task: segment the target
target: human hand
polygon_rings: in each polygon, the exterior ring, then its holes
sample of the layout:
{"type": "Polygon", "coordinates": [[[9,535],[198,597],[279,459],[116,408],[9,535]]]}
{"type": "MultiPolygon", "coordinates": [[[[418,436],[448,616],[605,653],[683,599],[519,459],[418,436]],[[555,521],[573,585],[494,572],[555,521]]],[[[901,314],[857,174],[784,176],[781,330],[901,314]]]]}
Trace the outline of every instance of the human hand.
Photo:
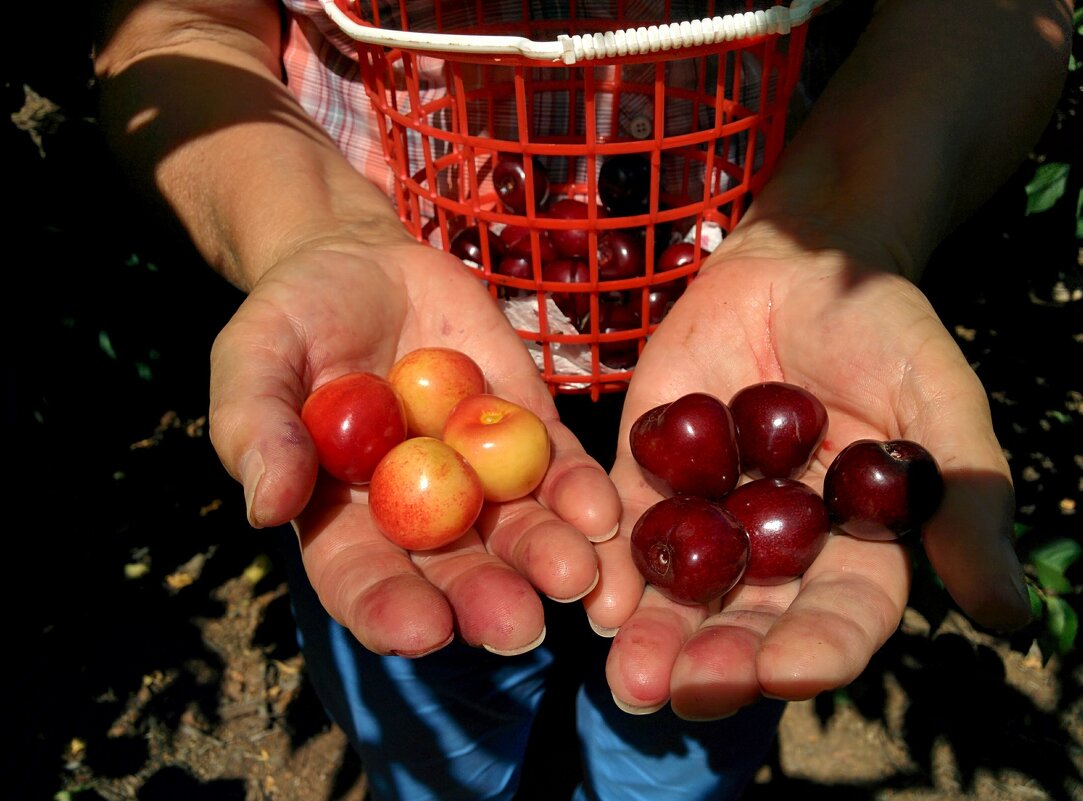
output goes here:
{"type": "Polygon", "coordinates": [[[620,537],[598,546],[602,580],[584,603],[596,630],[617,629],[607,664],[607,677],[616,702],[629,712],[651,712],[669,701],[678,715],[694,719],[721,718],[764,695],[790,700],[805,699],[854,680],[900,622],[908,597],[910,559],[904,544],[865,541],[834,534],[803,578],[778,587],[739,586],[711,606],[685,606],[669,601],[645,583],[631,561],[628,536],[640,513],[660,498],[630,454],[627,432],[639,414],[691,391],[706,391],[727,402],[744,385],[780,379],[809,388],[829,410],[828,436],[804,481],[820,492],[826,468],[840,449],[857,438],[908,438],[924,444],[938,459],[946,481],[940,510],[922,531],[930,561],[959,606],[980,624],[1010,630],[1028,621],[1029,609],[1020,566],[1011,545],[1014,500],[1008,467],[993,432],[984,389],[929,304],[913,283],[839,250],[813,252],[765,250],[739,245],[718,250],[644,348],[628,392],[612,476],[625,505],[620,537]]]}
{"type": "Polygon", "coordinates": [[[448,644],[457,632],[466,642],[508,655],[537,646],[545,632],[540,592],[562,602],[580,599],[597,581],[597,560],[591,541],[613,535],[621,509],[611,481],[563,425],[526,349],[482,286],[457,259],[428,246],[398,238],[376,250],[353,243],[321,243],[298,249],[265,273],[216,340],[212,352],[210,422],[212,441],[228,471],[244,485],[250,523],[259,528],[293,521],[299,536],[306,572],[328,612],[374,653],[419,656],[448,644]],[[466,352],[481,366],[491,391],[534,410],[548,426],[553,454],[547,475],[533,496],[503,504],[487,504],[474,530],[445,548],[410,554],[386,540],[372,525],[367,505],[367,488],[340,483],[319,472],[314,447],[298,413],[311,389],[341,374],[362,369],[385,375],[398,357],[419,346],[446,346],[466,352]]]}

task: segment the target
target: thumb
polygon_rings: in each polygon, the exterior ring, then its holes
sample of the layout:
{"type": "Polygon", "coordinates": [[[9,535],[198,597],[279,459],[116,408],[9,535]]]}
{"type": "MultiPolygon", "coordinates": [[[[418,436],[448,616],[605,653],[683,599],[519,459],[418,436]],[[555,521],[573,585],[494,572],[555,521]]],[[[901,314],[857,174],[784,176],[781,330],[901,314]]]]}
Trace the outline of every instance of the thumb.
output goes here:
{"type": "Polygon", "coordinates": [[[925,418],[930,421],[921,436],[934,445],[944,478],[944,495],[939,509],[923,530],[923,544],[932,566],[955,601],[974,622],[997,631],[1013,631],[1029,623],[1031,612],[1022,566],[1013,546],[1015,506],[1014,492],[1007,461],[994,435],[987,398],[976,376],[968,370],[970,378],[961,399],[938,405],[935,413],[925,418]]]}
{"type": "Polygon", "coordinates": [[[213,445],[227,471],[243,485],[249,523],[258,529],[286,523],[300,514],[312,493],[318,471],[316,448],[298,414],[304,398],[303,371],[289,366],[304,364],[303,349],[292,330],[246,322],[244,306],[216,338],[211,354],[209,430],[213,445]]]}

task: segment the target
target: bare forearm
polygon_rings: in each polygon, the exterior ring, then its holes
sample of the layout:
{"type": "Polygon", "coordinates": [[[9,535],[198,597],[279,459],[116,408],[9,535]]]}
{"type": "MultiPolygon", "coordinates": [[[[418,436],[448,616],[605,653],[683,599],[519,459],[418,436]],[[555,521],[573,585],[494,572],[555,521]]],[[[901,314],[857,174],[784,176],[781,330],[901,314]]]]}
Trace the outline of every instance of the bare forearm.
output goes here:
{"type": "Polygon", "coordinates": [[[354,171],[331,142],[296,103],[278,76],[280,21],[275,3],[258,0],[206,3],[148,1],[117,5],[97,62],[103,90],[103,119],[113,145],[132,172],[166,200],[209,263],[236,285],[246,290],[272,265],[300,243],[343,237],[401,236],[402,230],[385,195],[354,171]]]}
{"type": "Polygon", "coordinates": [[[884,2],[851,57],[837,73],[783,159],[778,172],[754,204],[746,220],[788,234],[802,246],[833,247],[840,238],[912,278],[918,277],[927,257],[940,239],[979,205],[1016,168],[1048,120],[1062,86],[1070,44],[1071,0],[1024,0],[1008,3],[981,0],[891,0],[884,2]]]}

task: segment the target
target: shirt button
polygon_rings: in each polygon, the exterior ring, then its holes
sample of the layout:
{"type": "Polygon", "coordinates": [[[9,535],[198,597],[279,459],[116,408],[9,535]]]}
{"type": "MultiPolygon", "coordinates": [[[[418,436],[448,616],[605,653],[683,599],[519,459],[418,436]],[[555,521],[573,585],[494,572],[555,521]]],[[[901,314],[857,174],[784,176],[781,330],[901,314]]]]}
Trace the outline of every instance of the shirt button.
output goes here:
{"type": "Polygon", "coordinates": [[[638,115],[631,120],[627,127],[630,135],[637,139],[646,139],[651,135],[653,126],[650,118],[644,115],[638,115]]]}

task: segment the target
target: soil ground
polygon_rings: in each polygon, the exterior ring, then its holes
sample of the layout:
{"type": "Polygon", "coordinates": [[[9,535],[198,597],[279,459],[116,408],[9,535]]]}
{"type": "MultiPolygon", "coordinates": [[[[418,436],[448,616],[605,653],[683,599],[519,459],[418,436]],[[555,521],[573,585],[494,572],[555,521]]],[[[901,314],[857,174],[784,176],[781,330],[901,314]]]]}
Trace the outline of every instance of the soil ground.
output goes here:
{"type": "MultiPolygon", "coordinates": [[[[128,201],[94,129],[84,17],[55,28],[51,55],[31,43],[17,44],[4,86],[3,150],[8,192],[7,390],[8,522],[4,608],[16,635],[5,650],[3,796],[14,799],[363,801],[367,793],[364,769],[313,696],[295,643],[280,562],[272,535],[246,528],[241,493],[220,467],[206,435],[207,354],[211,341],[238,301],[237,295],[128,201]]],[[[856,682],[841,691],[789,706],[774,750],[747,794],[750,801],[783,798],[900,801],[1083,799],[1083,669],[1078,650],[1045,660],[1031,630],[1007,639],[976,630],[957,614],[931,577],[919,574],[905,622],[856,682]]],[[[1009,457],[1018,491],[1021,546],[1079,534],[1083,473],[1083,276],[1073,220],[1023,215],[1025,166],[989,205],[940,248],[925,287],[989,391],[997,432],[1009,457]]],[[[1078,158],[1078,88],[1070,92],[1032,160],[1078,158]]],[[[543,752],[524,786],[523,798],[558,799],[577,767],[543,752]]]]}

